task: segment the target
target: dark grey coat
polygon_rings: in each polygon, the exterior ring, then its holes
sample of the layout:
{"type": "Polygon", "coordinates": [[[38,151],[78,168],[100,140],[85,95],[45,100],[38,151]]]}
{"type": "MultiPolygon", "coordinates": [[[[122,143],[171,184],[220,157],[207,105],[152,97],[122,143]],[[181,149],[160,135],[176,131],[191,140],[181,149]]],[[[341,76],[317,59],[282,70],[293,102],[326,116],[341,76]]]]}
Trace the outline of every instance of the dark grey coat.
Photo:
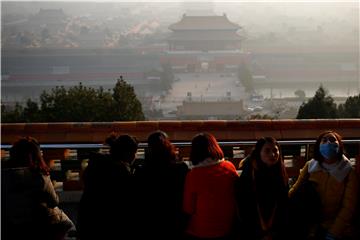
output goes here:
{"type": "MultiPolygon", "coordinates": [[[[35,235],[36,239],[41,239],[43,235],[47,234],[46,232],[49,228],[50,221],[49,214],[54,213],[54,209],[58,206],[59,202],[58,196],[51,181],[50,176],[44,175],[27,167],[21,168],[10,168],[2,169],[1,183],[2,189],[2,222],[3,232],[2,236],[10,236],[15,239],[17,235],[22,234],[30,238],[31,234],[35,235]]],[[[3,239],[10,239],[10,237],[6,237],[3,239]]]]}

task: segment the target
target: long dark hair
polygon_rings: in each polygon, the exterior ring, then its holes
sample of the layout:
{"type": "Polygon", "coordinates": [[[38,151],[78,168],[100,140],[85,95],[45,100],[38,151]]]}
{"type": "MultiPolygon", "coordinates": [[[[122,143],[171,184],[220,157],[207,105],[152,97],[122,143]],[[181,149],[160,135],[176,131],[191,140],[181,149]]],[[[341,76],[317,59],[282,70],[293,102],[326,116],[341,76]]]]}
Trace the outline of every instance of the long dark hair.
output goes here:
{"type": "Polygon", "coordinates": [[[281,178],[285,186],[289,185],[288,184],[288,177],[282,155],[281,148],[279,144],[275,138],[271,137],[265,137],[261,138],[257,141],[254,149],[250,155],[250,159],[252,160],[254,165],[257,169],[255,170],[260,171],[265,165],[261,159],[261,154],[260,156],[261,151],[265,144],[270,143],[270,144],[274,144],[279,150],[279,159],[277,163],[275,163],[274,167],[276,170],[281,176],[281,178]]]}
{"type": "Polygon", "coordinates": [[[341,160],[344,153],[344,146],[343,144],[341,135],[336,132],[332,130],[327,130],[329,131],[325,131],[320,134],[317,139],[314,148],[314,160],[319,161],[321,164],[324,160],[324,158],[320,152],[320,144],[323,137],[328,134],[333,134],[336,138],[339,143],[339,150],[337,156],[337,160],[341,160]]]}
{"type": "Polygon", "coordinates": [[[158,130],[150,134],[147,139],[148,147],[146,150],[145,160],[147,165],[156,166],[166,166],[172,163],[176,163],[176,153],[174,145],[171,143],[166,133],[162,131],[158,130]]]}
{"type": "Polygon", "coordinates": [[[205,160],[206,158],[210,158],[216,160],[223,159],[224,155],[222,150],[219,145],[216,139],[212,134],[206,133],[200,133],[195,136],[192,140],[192,144],[190,156],[190,159],[193,165],[196,165],[201,162],[205,160]]]}
{"type": "Polygon", "coordinates": [[[45,175],[49,175],[50,168],[48,166],[45,162],[41,154],[40,145],[36,139],[28,136],[27,137],[23,137],[16,141],[11,148],[10,151],[9,167],[15,168],[20,167],[28,167],[32,170],[37,171],[45,175]]]}
{"type": "Polygon", "coordinates": [[[119,135],[119,136],[114,133],[112,133],[105,141],[110,147],[110,154],[113,160],[117,160],[126,161],[132,160],[133,157],[134,159],[135,153],[136,153],[138,148],[138,144],[137,140],[133,137],[129,135],[125,134],[126,135],[119,135]]]}

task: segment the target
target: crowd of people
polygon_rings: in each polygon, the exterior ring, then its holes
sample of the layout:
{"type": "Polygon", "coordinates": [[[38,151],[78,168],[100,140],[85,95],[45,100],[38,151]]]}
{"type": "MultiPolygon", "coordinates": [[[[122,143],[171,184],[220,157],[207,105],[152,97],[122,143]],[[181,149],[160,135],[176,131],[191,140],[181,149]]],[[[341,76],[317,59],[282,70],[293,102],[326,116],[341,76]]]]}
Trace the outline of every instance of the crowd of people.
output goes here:
{"type": "MultiPolygon", "coordinates": [[[[228,240],[281,240],[285,239],[324,240],[344,240],[359,239],[359,206],[358,202],[359,180],[350,162],[346,157],[341,135],[333,131],[326,131],[319,135],[314,146],[314,157],[304,165],[295,183],[290,187],[280,145],[274,137],[265,137],[258,139],[252,152],[236,166],[231,162],[224,159],[224,154],[215,137],[208,133],[199,133],[192,139],[189,164],[177,159],[176,150],[165,132],[157,131],[149,135],[144,160],[141,164],[135,164],[138,142],[134,137],[127,135],[111,135],[106,141],[110,148],[110,154],[93,153],[83,174],[84,189],[80,202],[76,228],[79,240],[94,239],[163,239],[188,240],[205,239],[228,240]]],[[[16,142],[11,149],[9,162],[2,167],[2,232],[4,239],[63,239],[68,231],[76,226],[58,206],[59,201],[49,176],[49,169],[42,158],[39,145],[35,139],[27,137],[16,142]]]]}

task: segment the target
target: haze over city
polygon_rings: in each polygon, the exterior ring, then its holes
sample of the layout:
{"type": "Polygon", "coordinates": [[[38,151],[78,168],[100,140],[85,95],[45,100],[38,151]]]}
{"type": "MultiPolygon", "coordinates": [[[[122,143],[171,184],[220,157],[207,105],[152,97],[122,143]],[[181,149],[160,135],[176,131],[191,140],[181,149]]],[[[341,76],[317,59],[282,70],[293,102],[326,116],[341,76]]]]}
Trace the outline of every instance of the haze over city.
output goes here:
{"type": "Polygon", "coordinates": [[[16,102],[25,103],[28,98],[38,101],[43,90],[48,91],[56,86],[72,87],[78,84],[98,88],[112,89],[120,75],[133,86],[145,112],[148,119],[245,119],[254,114],[268,115],[278,118],[295,118],[299,107],[306,99],[312,97],[320,85],[324,86],[338,103],[343,103],[347,97],[360,94],[359,53],[359,5],[357,1],[339,2],[310,2],[306,1],[272,2],[194,2],[190,1],[176,2],[122,2],[118,1],[78,2],[27,2],[7,1],[1,3],[2,46],[1,87],[2,103],[11,106],[16,102]],[[171,71],[173,78],[165,87],[160,72],[171,71]],[[242,81],[240,74],[249,71],[251,78],[251,89],[242,81]],[[296,92],[304,92],[301,98],[296,92]]]}

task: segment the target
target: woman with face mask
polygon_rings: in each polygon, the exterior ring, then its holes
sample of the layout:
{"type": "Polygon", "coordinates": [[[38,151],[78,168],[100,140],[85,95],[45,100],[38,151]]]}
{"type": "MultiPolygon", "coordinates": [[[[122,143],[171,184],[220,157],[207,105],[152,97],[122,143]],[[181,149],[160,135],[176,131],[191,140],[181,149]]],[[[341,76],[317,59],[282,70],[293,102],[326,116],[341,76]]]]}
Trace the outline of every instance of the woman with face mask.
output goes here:
{"type": "Polygon", "coordinates": [[[265,137],[258,140],[253,151],[250,155],[240,162],[239,168],[243,170],[236,184],[236,196],[238,211],[239,221],[237,229],[239,239],[254,240],[274,240],[287,239],[286,234],[287,229],[286,224],[287,220],[288,192],[288,179],[283,161],[279,144],[273,137],[265,137]]]}
{"type": "Polygon", "coordinates": [[[320,134],[315,144],[314,153],[314,159],[307,162],[301,171],[297,181],[289,192],[289,197],[292,198],[306,181],[311,183],[315,190],[319,199],[320,209],[317,223],[308,230],[307,239],[324,239],[328,240],[337,239],[352,239],[352,217],[356,207],[357,199],[358,182],[355,171],[350,162],[344,155],[344,149],[341,136],[337,133],[333,131],[327,131],[320,134]]]}

